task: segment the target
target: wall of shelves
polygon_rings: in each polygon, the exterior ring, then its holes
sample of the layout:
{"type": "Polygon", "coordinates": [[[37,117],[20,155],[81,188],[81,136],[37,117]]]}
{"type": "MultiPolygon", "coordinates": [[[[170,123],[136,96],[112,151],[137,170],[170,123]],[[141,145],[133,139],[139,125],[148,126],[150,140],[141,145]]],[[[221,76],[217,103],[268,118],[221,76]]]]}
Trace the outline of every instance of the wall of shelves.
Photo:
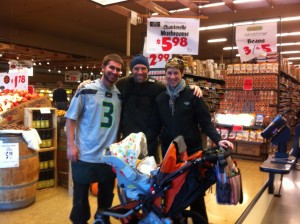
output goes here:
{"type": "Polygon", "coordinates": [[[57,125],[56,108],[24,108],[24,124],[26,127],[35,128],[39,134],[42,141],[40,145],[39,156],[40,167],[39,172],[39,179],[37,189],[39,190],[57,186],[57,125]]]}

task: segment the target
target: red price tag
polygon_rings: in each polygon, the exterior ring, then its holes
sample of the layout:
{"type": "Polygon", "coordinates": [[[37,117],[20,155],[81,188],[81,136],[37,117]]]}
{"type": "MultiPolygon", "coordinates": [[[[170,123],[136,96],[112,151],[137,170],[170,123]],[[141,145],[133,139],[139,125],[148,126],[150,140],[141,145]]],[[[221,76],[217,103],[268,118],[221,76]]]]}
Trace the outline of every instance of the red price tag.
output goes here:
{"type": "Polygon", "coordinates": [[[252,90],[253,88],[253,79],[247,78],[249,79],[244,79],[243,88],[243,90],[252,90]]]}
{"type": "Polygon", "coordinates": [[[180,37],[182,38],[176,37],[162,37],[162,39],[157,39],[156,44],[161,45],[163,51],[169,51],[174,47],[176,46],[185,47],[188,45],[188,39],[185,37],[180,37]]]}
{"type": "Polygon", "coordinates": [[[234,125],[232,129],[232,131],[241,132],[243,131],[243,126],[239,125],[234,125]]]}

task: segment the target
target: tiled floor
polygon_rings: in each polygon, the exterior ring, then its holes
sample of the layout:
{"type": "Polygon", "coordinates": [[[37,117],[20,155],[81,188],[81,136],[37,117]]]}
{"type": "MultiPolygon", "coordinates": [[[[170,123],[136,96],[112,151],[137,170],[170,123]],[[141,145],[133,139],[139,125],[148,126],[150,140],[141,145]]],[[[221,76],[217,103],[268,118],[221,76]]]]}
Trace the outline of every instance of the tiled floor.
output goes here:
{"type": "MultiPolygon", "coordinates": [[[[3,224],[60,224],[66,224],[71,223],[68,218],[72,205],[72,197],[69,196],[67,190],[61,187],[38,191],[36,197],[36,202],[32,205],[26,208],[13,211],[0,211],[0,223],[3,224]]],[[[233,224],[239,217],[256,194],[267,180],[267,174],[259,171],[259,167],[262,162],[247,160],[238,160],[238,167],[241,169],[243,181],[244,201],[241,205],[232,206],[218,205],[215,198],[215,190],[213,186],[213,193],[207,193],[206,198],[206,202],[209,219],[210,224],[233,224]]],[[[96,198],[90,195],[90,199],[92,214],[95,212],[96,198]]],[[[121,223],[116,220],[112,220],[114,224],[121,223]]],[[[118,204],[118,200],[115,198],[114,204],[118,204]]],[[[88,222],[93,224],[93,219],[88,222]]]]}

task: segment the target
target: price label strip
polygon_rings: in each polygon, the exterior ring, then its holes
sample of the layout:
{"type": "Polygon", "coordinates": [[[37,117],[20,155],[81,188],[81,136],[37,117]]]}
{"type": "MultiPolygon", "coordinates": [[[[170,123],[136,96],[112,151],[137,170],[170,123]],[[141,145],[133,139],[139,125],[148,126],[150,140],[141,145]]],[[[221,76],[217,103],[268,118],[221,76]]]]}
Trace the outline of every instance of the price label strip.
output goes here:
{"type": "Polygon", "coordinates": [[[19,144],[17,143],[1,143],[0,146],[0,168],[19,167],[19,144]]]}
{"type": "Polygon", "coordinates": [[[153,54],[151,53],[158,54],[162,53],[173,54],[183,54],[196,55],[198,54],[199,38],[199,19],[193,19],[171,18],[166,18],[155,17],[147,19],[147,46],[146,53],[153,54]]]}

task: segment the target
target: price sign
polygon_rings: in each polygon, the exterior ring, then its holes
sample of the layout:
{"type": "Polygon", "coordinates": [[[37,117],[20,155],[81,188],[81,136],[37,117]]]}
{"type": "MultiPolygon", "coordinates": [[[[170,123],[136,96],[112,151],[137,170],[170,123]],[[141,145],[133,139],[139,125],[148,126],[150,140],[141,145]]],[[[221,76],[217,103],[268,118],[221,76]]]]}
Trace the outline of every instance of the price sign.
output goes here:
{"type": "Polygon", "coordinates": [[[192,19],[172,18],[168,18],[152,17],[147,20],[147,47],[146,52],[150,54],[152,53],[157,54],[161,53],[174,54],[183,54],[196,55],[198,54],[199,34],[199,19],[192,19]]]}
{"type": "Polygon", "coordinates": [[[236,132],[242,132],[243,130],[243,126],[241,125],[233,125],[233,126],[232,130],[236,132]]]}
{"type": "Polygon", "coordinates": [[[268,52],[269,53],[277,52],[277,45],[276,47],[277,41],[277,23],[268,23],[264,24],[252,25],[236,26],[236,42],[240,56],[242,62],[245,62],[262,55],[266,56],[268,52]]]}
{"type": "Polygon", "coordinates": [[[77,71],[66,71],[65,74],[65,81],[68,82],[80,82],[80,81],[82,74],[81,72],[77,71]]]}
{"type": "Polygon", "coordinates": [[[17,143],[5,143],[1,142],[0,147],[0,168],[17,167],[19,167],[19,144],[17,143]]]}
{"type": "Polygon", "coordinates": [[[248,79],[244,79],[243,86],[243,90],[252,90],[253,88],[253,79],[251,78],[246,78],[248,79]]]}
{"type": "Polygon", "coordinates": [[[150,54],[149,56],[148,54],[148,59],[150,67],[151,68],[164,68],[167,61],[171,58],[172,58],[172,55],[168,54],[150,54]]]}
{"type": "Polygon", "coordinates": [[[5,90],[6,89],[13,89],[24,90],[28,90],[28,77],[26,74],[18,73],[0,73],[0,86],[3,86],[5,90]]]}

